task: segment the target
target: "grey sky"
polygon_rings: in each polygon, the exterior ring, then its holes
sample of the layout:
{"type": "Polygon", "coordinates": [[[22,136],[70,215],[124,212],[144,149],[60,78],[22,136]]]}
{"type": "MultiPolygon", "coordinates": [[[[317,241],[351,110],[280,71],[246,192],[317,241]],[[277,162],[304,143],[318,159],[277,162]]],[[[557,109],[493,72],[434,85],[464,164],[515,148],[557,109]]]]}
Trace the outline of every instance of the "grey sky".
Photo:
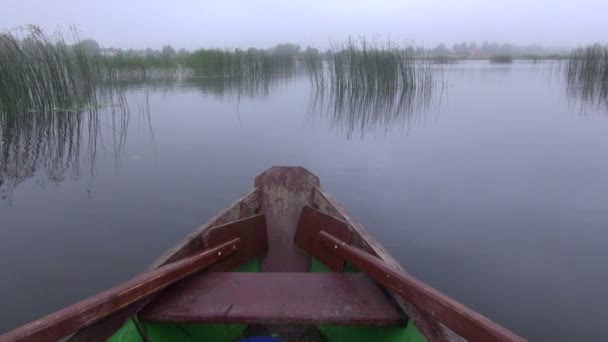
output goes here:
{"type": "Polygon", "coordinates": [[[470,0],[422,0],[398,1],[314,0],[298,1],[278,0],[246,1],[226,0],[206,1],[106,0],[102,1],[74,0],[3,0],[0,28],[6,29],[25,24],[37,24],[49,32],[74,25],[81,31],[81,36],[95,38],[103,46],[143,48],[150,47],[157,48],[168,43],[178,48],[215,47],[267,47],[282,42],[292,42],[308,45],[325,46],[329,40],[344,40],[348,35],[386,38],[389,34],[392,40],[406,39],[429,46],[442,42],[449,44],[464,41],[495,41],[522,44],[540,43],[551,46],[570,46],[597,41],[604,42],[608,39],[608,0],[502,0],[498,1],[470,0]]]}

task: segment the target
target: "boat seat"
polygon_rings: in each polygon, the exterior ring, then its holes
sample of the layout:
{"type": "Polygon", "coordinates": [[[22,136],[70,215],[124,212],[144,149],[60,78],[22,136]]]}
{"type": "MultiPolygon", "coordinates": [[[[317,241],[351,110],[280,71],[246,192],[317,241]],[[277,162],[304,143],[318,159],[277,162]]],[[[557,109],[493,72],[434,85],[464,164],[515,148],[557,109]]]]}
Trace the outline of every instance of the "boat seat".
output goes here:
{"type": "Polygon", "coordinates": [[[171,287],[144,308],[139,315],[140,320],[151,322],[202,323],[292,324],[362,325],[369,326],[398,326],[407,324],[407,318],[397,310],[392,300],[377,286],[375,282],[363,274],[351,273],[297,273],[279,272],[275,273],[215,272],[205,272],[193,276],[171,287]]]}

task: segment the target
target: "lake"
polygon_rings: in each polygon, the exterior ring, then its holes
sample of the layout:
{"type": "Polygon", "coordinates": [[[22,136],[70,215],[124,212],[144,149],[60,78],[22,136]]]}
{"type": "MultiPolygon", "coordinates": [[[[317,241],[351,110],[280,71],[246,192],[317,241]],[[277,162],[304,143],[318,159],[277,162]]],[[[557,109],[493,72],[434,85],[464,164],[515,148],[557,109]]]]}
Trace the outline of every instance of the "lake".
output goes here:
{"type": "Polygon", "coordinates": [[[478,61],[445,66],[438,87],[422,101],[415,101],[407,110],[366,115],[370,105],[347,98],[346,105],[336,105],[335,97],[315,92],[306,76],[266,80],[252,84],[236,84],[225,79],[204,78],[174,81],[125,84],[125,94],[130,111],[127,120],[112,107],[101,110],[94,119],[78,114],[55,114],[53,130],[39,130],[38,126],[0,127],[4,167],[0,165],[0,271],[0,331],[6,331],[130,278],[226,205],[253,187],[253,177],[274,165],[302,165],[320,177],[322,186],[340,200],[413,275],[532,341],[600,340],[608,335],[604,320],[608,310],[608,273],[604,264],[608,257],[608,109],[587,103],[568,92],[556,62],[499,64],[478,61]],[[5,148],[12,141],[20,141],[22,148],[5,148]],[[30,132],[20,137],[10,132],[30,132]]]}

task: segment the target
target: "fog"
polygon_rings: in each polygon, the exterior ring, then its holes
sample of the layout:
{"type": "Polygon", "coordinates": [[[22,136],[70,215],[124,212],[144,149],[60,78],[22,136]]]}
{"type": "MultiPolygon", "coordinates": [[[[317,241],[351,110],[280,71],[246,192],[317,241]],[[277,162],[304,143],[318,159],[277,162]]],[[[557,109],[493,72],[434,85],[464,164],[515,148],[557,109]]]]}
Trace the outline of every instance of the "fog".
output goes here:
{"type": "Polygon", "coordinates": [[[358,1],[348,0],[332,1],[314,0],[293,2],[276,0],[254,1],[223,0],[219,1],[121,1],[117,0],[95,1],[68,0],[58,1],[35,0],[25,1],[5,0],[2,9],[0,29],[7,29],[26,24],[36,24],[48,31],[65,30],[73,25],[81,31],[81,36],[94,38],[106,47],[131,48],[159,48],[165,44],[188,49],[200,47],[269,47],[281,42],[291,42],[307,45],[322,46],[332,40],[342,40],[350,36],[382,37],[398,40],[406,39],[428,47],[443,43],[450,45],[464,41],[496,41],[517,44],[538,44],[568,47],[599,41],[606,42],[608,1],[596,0],[563,1],[559,0],[502,0],[498,1],[472,0],[453,1],[433,0],[405,1],[358,1]]]}

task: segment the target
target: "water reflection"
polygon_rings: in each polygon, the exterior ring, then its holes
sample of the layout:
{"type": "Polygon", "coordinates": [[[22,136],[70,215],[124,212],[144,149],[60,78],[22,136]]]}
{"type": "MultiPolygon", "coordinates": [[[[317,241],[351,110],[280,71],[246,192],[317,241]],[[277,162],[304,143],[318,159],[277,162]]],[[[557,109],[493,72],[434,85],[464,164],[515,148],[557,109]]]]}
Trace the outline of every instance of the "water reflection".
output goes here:
{"type": "MultiPolygon", "coordinates": [[[[194,91],[219,99],[237,100],[243,97],[265,98],[278,89],[289,85],[297,79],[304,80],[306,76],[294,69],[289,72],[263,74],[257,77],[192,77],[168,80],[136,80],[115,82],[106,90],[98,90],[96,94],[106,94],[95,98],[95,102],[87,107],[71,110],[12,112],[0,111],[0,197],[9,200],[16,188],[28,179],[37,178],[40,184],[59,183],[69,179],[78,180],[85,174],[89,175],[92,183],[96,170],[96,162],[100,154],[111,157],[118,168],[125,148],[132,111],[136,110],[142,114],[147,123],[150,135],[154,143],[148,97],[149,92],[160,93],[194,91]],[[127,102],[126,93],[131,98],[127,102]]],[[[348,138],[380,130],[407,129],[422,119],[437,97],[435,81],[429,80],[412,87],[405,86],[389,87],[344,87],[336,86],[318,87],[310,85],[310,112],[330,126],[344,132],[348,138]]]]}
{"type": "Polygon", "coordinates": [[[211,95],[220,98],[232,98],[236,97],[259,98],[264,98],[269,96],[273,91],[286,86],[295,79],[296,73],[283,73],[279,74],[265,74],[258,77],[203,77],[189,78],[182,80],[180,86],[195,89],[206,95],[211,95]]]}
{"type": "MultiPolygon", "coordinates": [[[[78,180],[85,171],[90,175],[92,182],[95,172],[95,163],[99,153],[109,155],[118,163],[124,150],[130,118],[130,109],[121,96],[121,101],[104,107],[82,110],[64,111],[12,113],[0,112],[0,199],[10,199],[15,189],[23,182],[34,177],[40,177],[39,184],[58,183],[68,179],[78,180]]],[[[145,106],[138,109],[143,113],[150,108],[145,106]]]]}
{"type": "Polygon", "coordinates": [[[153,145],[154,145],[148,93],[169,93],[195,90],[205,95],[221,99],[260,98],[266,97],[279,87],[285,86],[297,76],[295,69],[289,72],[273,73],[265,73],[255,77],[196,77],[148,80],[142,79],[120,80],[97,90],[95,98],[90,104],[70,110],[44,110],[14,111],[0,110],[0,199],[10,199],[15,189],[28,179],[39,177],[38,184],[59,183],[69,179],[78,181],[85,172],[93,179],[99,154],[109,155],[117,168],[125,148],[131,115],[134,110],[140,113],[147,127],[153,145]],[[125,98],[129,94],[129,101],[125,98]]]}
{"type": "Polygon", "coordinates": [[[309,120],[313,121],[317,120],[344,134],[349,139],[356,135],[362,138],[367,134],[371,134],[378,131],[407,130],[424,119],[429,110],[439,105],[446,89],[443,83],[439,83],[431,78],[417,86],[411,87],[406,86],[365,88],[353,87],[312,87],[309,105],[309,120]]]}
{"type": "Polygon", "coordinates": [[[228,99],[241,97],[256,98],[264,98],[270,95],[274,91],[282,87],[289,85],[298,75],[295,71],[294,72],[275,74],[266,74],[256,77],[225,77],[215,76],[193,77],[192,76],[175,78],[149,80],[141,79],[122,80],[116,83],[117,88],[124,92],[131,91],[148,91],[165,94],[186,91],[197,90],[202,94],[221,99],[228,99]]]}
{"type": "Polygon", "coordinates": [[[362,138],[367,134],[379,131],[388,131],[392,129],[407,130],[415,124],[423,120],[426,114],[433,103],[434,87],[419,89],[403,89],[396,91],[387,91],[383,89],[360,91],[353,89],[317,89],[312,91],[309,110],[310,115],[316,115],[327,121],[331,128],[342,132],[349,139],[356,135],[362,138]]]}
{"type": "Polygon", "coordinates": [[[593,113],[596,109],[600,114],[608,115],[608,84],[593,81],[589,81],[571,76],[569,73],[566,78],[566,92],[568,97],[574,100],[576,104],[580,107],[580,113],[585,114],[593,113]]]}

